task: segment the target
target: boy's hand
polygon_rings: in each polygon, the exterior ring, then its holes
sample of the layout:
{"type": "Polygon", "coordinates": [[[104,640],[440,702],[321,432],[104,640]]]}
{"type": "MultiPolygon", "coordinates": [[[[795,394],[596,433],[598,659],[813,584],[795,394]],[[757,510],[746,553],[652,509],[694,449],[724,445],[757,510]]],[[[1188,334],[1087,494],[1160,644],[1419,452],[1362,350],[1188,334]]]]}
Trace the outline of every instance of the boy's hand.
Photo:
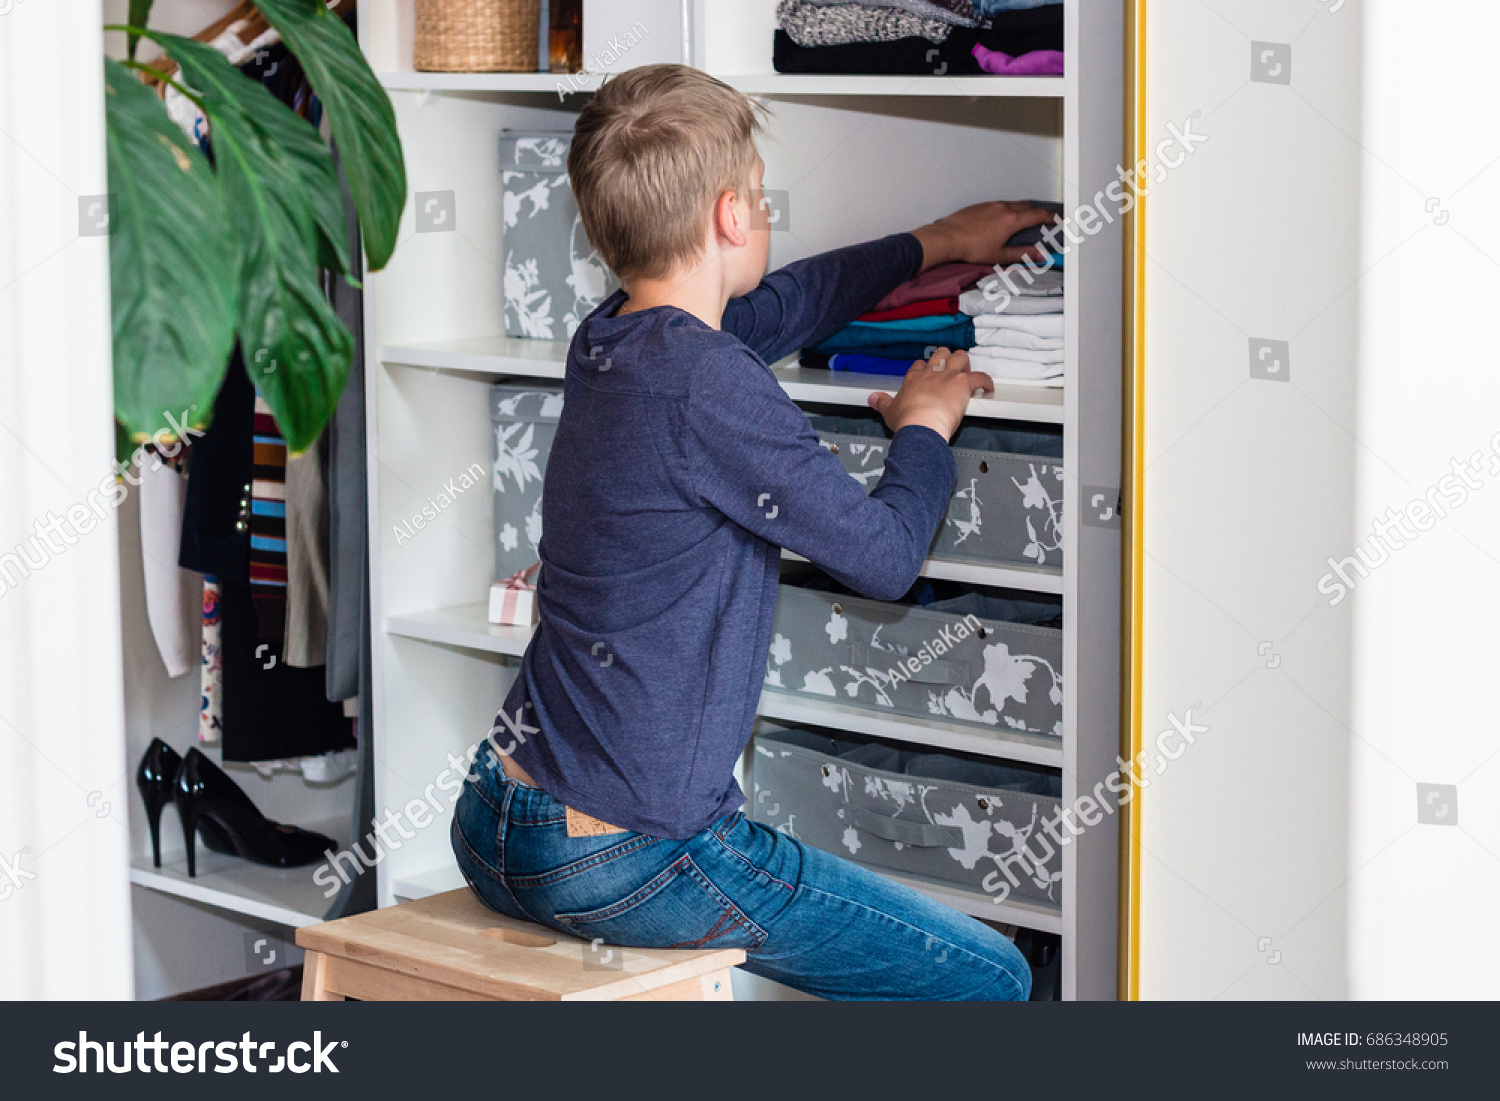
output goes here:
{"type": "Polygon", "coordinates": [[[889,428],[894,432],[908,425],[924,425],[936,432],[945,440],[950,439],[958,428],[970,398],[977,391],[993,393],[993,382],[987,373],[970,371],[968,352],[939,348],[929,360],[914,362],[897,394],[877,392],[869,395],[868,404],[882,414],[889,428]]]}
{"type": "Polygon", "coordinates": [[[922,244],[924,251],[923,271],[946,262],[1006,265],[1020,263],[1028,256],[1041,260],[1046,258],[1047,251],[1039,246],[1008,247],[1005,242],[1021,230],[1058,221],[1057,216],[1045,209],[1033,207],[1024,202],[992,201],[969,206],[931,224],[912,231],[922,244]]]}

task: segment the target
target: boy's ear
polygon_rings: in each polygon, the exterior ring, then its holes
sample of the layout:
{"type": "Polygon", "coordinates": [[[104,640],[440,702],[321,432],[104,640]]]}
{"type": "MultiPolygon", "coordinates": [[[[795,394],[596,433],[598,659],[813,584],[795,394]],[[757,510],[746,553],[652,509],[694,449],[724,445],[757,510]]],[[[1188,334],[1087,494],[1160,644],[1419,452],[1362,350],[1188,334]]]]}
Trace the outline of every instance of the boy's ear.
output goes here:
{"type": "Polygon", "coordinates": [[[748,205],[742,201],[739,192],[731,190],[722,193],[715,202],[713,208],[714,227],[716,234],[732,246],[741,247],[748,243],[748,222],[749,212],[748,205]]]}

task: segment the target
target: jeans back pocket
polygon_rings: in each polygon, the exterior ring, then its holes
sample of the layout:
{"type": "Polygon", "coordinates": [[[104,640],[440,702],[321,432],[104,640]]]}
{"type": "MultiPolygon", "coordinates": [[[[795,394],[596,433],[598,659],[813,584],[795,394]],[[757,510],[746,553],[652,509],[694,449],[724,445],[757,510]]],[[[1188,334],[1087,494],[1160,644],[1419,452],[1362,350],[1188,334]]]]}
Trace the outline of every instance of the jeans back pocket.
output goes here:
{"type": "Polygon", "coordinates": [[[768,934],[753,922],[701,872],[688,854],[683,854],[647,883],[613,904],[587,911],[555,914],[557,921],[576,935],[608,944],[635,947],[690,949],[742,948],[748,950],[759,949],[768,934]]]}

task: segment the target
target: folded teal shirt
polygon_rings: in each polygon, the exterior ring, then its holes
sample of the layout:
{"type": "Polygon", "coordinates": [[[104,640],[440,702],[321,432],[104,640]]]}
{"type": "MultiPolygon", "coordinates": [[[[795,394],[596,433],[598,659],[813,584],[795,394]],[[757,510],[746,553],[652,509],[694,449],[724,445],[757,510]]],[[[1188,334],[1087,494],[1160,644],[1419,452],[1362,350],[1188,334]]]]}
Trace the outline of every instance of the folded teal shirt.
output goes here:
{"type": "Polygon", "coordinates": [[[951,349],[970,348],[976,344],[972,317],[962,314],[952,314],[884,322],[852,322],[814,346],[812,350],[823,353],[860,352],[897,358],[908,357],[925,358],[925,348],[945,345],[951,349]]]}

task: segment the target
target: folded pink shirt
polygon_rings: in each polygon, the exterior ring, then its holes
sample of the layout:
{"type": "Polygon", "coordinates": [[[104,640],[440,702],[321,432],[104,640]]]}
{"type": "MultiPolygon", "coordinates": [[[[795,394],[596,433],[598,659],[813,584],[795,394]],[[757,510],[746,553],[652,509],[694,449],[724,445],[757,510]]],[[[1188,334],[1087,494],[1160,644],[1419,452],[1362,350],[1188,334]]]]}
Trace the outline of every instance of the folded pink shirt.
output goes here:
{"type": "Polygon", "coordinates": [[[972,47],[972,53],[981,68],[992,74],[1017,76],[1030,75],[1063,75],[1064,53],[1053,50],[1038,50],[1014,56],[998,51],[991,50],[978,43],[972,47]]]}
{"type": "Polygon", "coordinates": [[[990,266],[959,263],[949,263],[936,266],[897,287],[872,308],[871,312],[894,309],[914,302],[955,297],[976,284],[979,280],[993,271],[990,266]]]}

